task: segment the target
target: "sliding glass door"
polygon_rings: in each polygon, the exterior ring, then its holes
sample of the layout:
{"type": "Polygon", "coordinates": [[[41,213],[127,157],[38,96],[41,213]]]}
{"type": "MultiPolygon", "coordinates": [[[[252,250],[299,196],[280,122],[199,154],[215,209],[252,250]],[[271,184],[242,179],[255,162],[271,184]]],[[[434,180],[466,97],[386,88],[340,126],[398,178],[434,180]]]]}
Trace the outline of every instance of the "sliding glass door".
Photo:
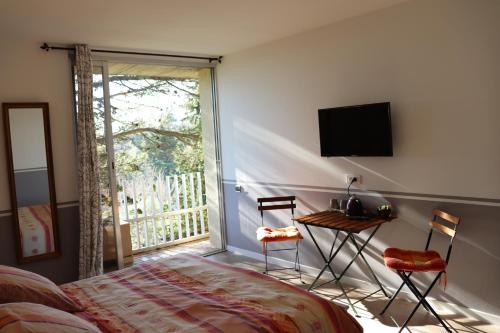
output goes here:
{"type": "Polygon", "coordinates": [[[222,249],[224,243],[221,222],[221,212],[220,173],[218,169],[217,132],[213,93],[213,70],[209,68],[154,65],[112,62],[99,62],[94,65],[94,109],[100,166],[101,190],[101,200],[105,230],[104,260],[116,259],[120,268],[124,257],[127,263],[133,254],[178,244],[198,242],[193,248],[198,253],[222,249]]]}

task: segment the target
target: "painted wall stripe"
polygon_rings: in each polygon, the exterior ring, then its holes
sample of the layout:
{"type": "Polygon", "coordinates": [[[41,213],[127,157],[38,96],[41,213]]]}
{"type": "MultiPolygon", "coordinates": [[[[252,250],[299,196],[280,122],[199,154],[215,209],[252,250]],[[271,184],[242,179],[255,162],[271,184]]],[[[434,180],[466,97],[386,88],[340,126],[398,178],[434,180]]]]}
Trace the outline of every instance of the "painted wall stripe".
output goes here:
{"type": "MultiPolygon", "coordinates": [[[[67,202],[63,202],[57,203],[57,208],[60,209],[65,208],[78,206],[79,205],[78,201],[69,201],[67,202]]],[[[4,210],[0,211],[0,218],[12,215],[12,212],[9,208],[8,210],[4,210]]]]}
{"type": "MultiPolygon", "coordinates": [[[[359,195],[384,198],[393,198],[426,201],[434,201],[476,205],[500,207],[500,199],[452,196],[414,193],[379,191],[370,190],[364,191],[354,189],[350,191],[359,195]]],[[[230,180],[225,179],[222,183],[229,185],[244,185],[263,188],[270,188],[318,192],[337,193],[342,194],[346,193],[346,189],[342,188],[301,185],[295,184],[285,184],[275,183],[257,182],[230,180]]]]}

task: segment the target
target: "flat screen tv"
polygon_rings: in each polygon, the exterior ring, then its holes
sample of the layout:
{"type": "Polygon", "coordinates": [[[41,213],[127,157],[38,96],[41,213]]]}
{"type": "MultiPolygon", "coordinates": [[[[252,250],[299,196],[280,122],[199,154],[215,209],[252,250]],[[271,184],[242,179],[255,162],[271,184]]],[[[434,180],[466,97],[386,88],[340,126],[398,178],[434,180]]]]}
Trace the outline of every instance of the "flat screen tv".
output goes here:
{"type": "Polygon", "coordinates": [[[338,107],[318,110],[320,137],[321,156],[393,156],[390,107],[390,102],[338,107]]]}

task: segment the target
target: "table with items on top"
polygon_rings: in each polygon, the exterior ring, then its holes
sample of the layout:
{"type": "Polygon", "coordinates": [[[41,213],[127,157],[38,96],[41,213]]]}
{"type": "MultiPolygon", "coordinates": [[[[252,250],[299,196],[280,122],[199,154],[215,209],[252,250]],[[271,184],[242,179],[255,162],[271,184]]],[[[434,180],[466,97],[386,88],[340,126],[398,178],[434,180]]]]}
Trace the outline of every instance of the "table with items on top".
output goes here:
{"type": "Polygon", "coordinates": [[[377,216],[364,219],[355,219],[347,217],[343,212],[336,210],[330,210],[311,214],[295,218],[293,219],[304,226],[321,256],[324,261],[324,265],[320,272],[307,290],[314,289],[333,281],[337,283],[353,312],[358,315],[354,305],[355,304],[376,293],[382,291],[385,296],[389,297],[386,291],[362,252],[382,225],[395,219],[395,216],[385,218],[377,216]],[[368,268],[375,281],[380,288],[355,302],[351,301],[340,281],[345,274],[358,257],[362,259],[368,268]],[[354,246],[356,252],[342,272],[338,276],[334,271],[331,266],[334,259],[343,247],[349,240],[354,246]],[[332,230],[334,238],[328,257],[322,250],[312,232],[310,227],[315,227],[324,228],[332,230]],[[373,229],[366,240],[359,243],[355,236],[367,229],[373,229]],[[316,284],[326,270],[332,274],[333,280],[317,285],[316,284]],[[339,233],[345,234],[345,237],[335,249],[339,233]]]}

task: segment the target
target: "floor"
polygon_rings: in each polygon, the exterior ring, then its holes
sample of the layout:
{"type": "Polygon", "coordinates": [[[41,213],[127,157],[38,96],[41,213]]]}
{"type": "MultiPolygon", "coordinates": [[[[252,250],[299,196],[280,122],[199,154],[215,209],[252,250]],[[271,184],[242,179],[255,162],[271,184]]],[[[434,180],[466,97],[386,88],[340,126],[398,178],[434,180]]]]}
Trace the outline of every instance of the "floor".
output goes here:
{"type": "Polygon", "coordinates": [[[135,255],[134,256],[134,264],[151,260],[155,260],[160,258],[164,258],[181,253],[189,253],[198,255],[202,255],[216,251],[217,249],[212,246],[209,239],[204,239],[206,240],[195,241],[174,246],[167,247],[160,249],[135,255]]]}
{"type": "MultiPolygon", "coordinates": [[[[388,300],[381,294],[376,294],[356,304],[359,315],[357,319],[362,325],[366,332],[398,332],[398,323],[402,323],[416,304],[401,297],[396,299],[384,316],[377,315],[388,300]]],[[[477,314],[463,308],[457,309],[443,303],[435,301],[430,303],[442,317],[452,328],[454,332],[487,333],[500,332],[500,326],[490,324],[477,314]]],[[[185,244],[139,255],[134,257],[135,264],[145,261],[163,258],[185,252],[200,254],[208,253],[214,250],[208,240],[185,244]]],[[[409,328],[406,332],[423,333],[446,332],[433,316],[420,308],[411,321],[409,328]]],[[[257,271],[263,271],[264,267],[263,262],[247,257],[228,252],[224,252],[209,256],[210,259],[257,271]]],[[[313,292],[320,296],[347,308],[347,303],[341,297],[341,291],[335,284],[330,283],[313,292]]],[[[366,289],[355,288],[344,284],[350,298],[355,301],[369,294],[370,290],[368,284],[366,289]]],[[[285,281],[305,288],[313,281],[313,276],[303,275],[302,282],[297,278],[285,281]]],[[[279,278],[292,278],[294,271],[280,271],[280,273],[272,273],[279,278]]],[[[353,314],[352,310],[348,311],[353,314]]]]}

